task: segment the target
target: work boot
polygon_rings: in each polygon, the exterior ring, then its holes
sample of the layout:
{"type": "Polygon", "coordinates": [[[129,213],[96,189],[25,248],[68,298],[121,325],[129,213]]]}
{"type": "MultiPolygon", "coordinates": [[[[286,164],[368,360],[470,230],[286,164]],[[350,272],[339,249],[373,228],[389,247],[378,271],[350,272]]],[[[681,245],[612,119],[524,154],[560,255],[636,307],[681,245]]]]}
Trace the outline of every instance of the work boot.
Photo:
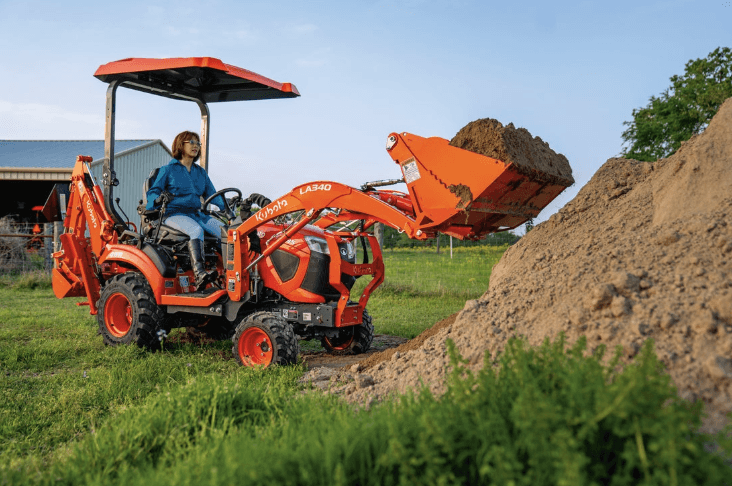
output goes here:
{"type": "Polygon", "coordinates": [[[191,239],[188,243],[188,247],[195,280],[196,291],[202,290],[206,285],[206,284],[215,280],[217,273],[215,270],[210,271],[206,271],[204,263],[205,259],[204,254],[203,241],[198,239],[191,239]]]}

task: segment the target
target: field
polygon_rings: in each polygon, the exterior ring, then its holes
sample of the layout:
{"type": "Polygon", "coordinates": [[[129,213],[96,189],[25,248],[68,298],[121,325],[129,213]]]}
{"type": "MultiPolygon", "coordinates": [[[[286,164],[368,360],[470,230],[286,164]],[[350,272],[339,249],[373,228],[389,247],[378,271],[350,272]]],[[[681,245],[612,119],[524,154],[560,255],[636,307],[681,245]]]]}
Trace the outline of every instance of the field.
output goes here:
{"type": "MultiPolygon", "coordinates": [[[[381,333],[413,338],[436,322],[462,309],[466,300],[478,298],[487,288],[492,267],[496,264],[507,247],[480,246],[456,249],[451,259],[449,250],[436,254],[434,250],[400,249],[387,250],[383,253],[386,273],[384,282],[369,301],[369,312],[373,315],[377,333],[381,333]]],[[[353,294],[358,296],[369,281],[364,278],[357,281],[353,294]]]]}
{"type": "MultiPolygon", "coordinates": [[[[164,353],[151,354],[132,347],[106,348],[97,334],[96,319],[88,314],[88,308],[74,305],[83,299],[57,299],[41,279],[4,277],[4,286],[0,286],[0,361],[3,370],[0,381],[3,392],[0,408],[0,463],[13,464],[29,453],[36,458],[44,458],[70,440],[81,438],[119,412],[134,408],[146,399],[181,387],[196,379],[222,380],[237,383],[261,380],[261,387],[273,383],[295,391],[294,379],[302,373],[302,368],[280,369],[258,374],[241,368],[231,359],[230,342],[223,342],[197,347],[193,345],[169,345],[164,353]]],[[[370,306],[377,332],[412,338],[435,322],[459,310],[467,298],[479,296],[478,284],[486,288],[491,267],[506,248],[484,247],[456,251],[452,260],[448,254],[414,250],[395,250],[386,252],[387,284],[372,297],[370,306]],[[465,284],[446,284],[439,272],[457,274],[465,284]]],[[[362,289],[367,282],[359,282],[362,289]]]]}
{"type": "MultiPolygon", "coordinates": [[[[595,360],[581,361],[578,353],[564,355],[561,345],[533,354],[517,347],[513,359],[519,369],[537,376],[517,373],[497,382],[490,373],[472,379],[455,372],[448,394],[440,400],[423,393],[417,399],[407,398],[359,411],[331,396],[304,392],[297,380],[304,372],[302,365],[261,370],[240,368],[232,358],[228,341],[208,345],[168,344],[163,352],[151,353],[132,347],[105,348],[86,307],[76,307],[74,299],[57,300],[44,282],[30,277],[0,282],[0,484],[248,484],[258,482],[285,484],[444,484],[463,483],[576,484],[620,470],[652,479],[695,477],[698,468],[714,478],[720,461],[703,451],[700,440],[688,440],[689,428],[698,418],[699,409],[673,401],[650,348],[640,364],[605,387],[603,378],[612,375],[595,360]],[[650,463],[638,442],[638,426],[627,430],[604,421],[626,417],[660,425],[657,433],[676,441],[678,449],[650,463]],[[614,454],[612,447],[630,448],[623,466],[594,466],[588,474],[585,449],[614,454]],[[547,393],[546,385],[553,399],[537,409],[539,393],[547,393]]],[[[386,252],[387,285],[373,296],[371,308],[377,332],[410,337],[461,308],[467,298],[475,298],[486,288],[491,268],[503,249],[469,248],[450,255],[404,250],[386,252]],[[446,272],[461,276],[448,282],[446,272]]],[[[645,444],[650,450],[663,442],[647,435],[645,444]]]]}

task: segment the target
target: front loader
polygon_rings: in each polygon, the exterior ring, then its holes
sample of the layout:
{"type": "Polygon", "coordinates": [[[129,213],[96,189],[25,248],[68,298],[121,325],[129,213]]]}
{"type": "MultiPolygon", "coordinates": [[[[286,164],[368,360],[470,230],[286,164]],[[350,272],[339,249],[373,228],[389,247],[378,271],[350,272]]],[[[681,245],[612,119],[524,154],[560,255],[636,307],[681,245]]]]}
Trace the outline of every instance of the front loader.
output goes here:
{"type": "MultiPolygon", "coordinates": [[[[370,349],[374,328],[366,308],[370,295],[384,280],[384,265],[378,241],[367,230],[376,223],[384,223],[415,239],[428,239],[442,232],[462,239],[480,239],[491,233],[511,229],[534,217],[566,187],[552,178],[520,173],[510,164],[451,146],[446,139],[421,137],[407,133],[391,133],[385,149],[402,170],[402,178],[390,182],[406,182],[408,193],[382,189],[383,183],[367,184],[358,189],[331,180],[306,183],[272,201],[260,195],[243,196],[240,190],[227,187],[216,194],[231,194],[226,207],[215,210],[208,205],[215,195],[203,202],[201,210],[220,218],[226,225],[220,238],[205,237],[206,266],[218,272],[218,279],[200,292],[195,290],[191,263],[184,248],[187,236],[164,224],[164,209],[146,212],[141,204],[139,229],[119,216],[112,203],[116,180],[114,165],[115,88],[122,86],[153,94],[196,102],[201,109],[201,166],[208,167],[209,102],[298,97],[297,89],[212,58],[126,59],[101,66],[94,75],[108,84],[104,174],[101,186],[92,178],[88,157],[79,156],[72,174],[60,251],[54,253],[53,288],[58,298],[85,296],[91,314],[96,315],[105,344],[134,344],[155,350],[174,327],[194,327],[214,338],[233,340],[233,354],[243,366],[295,363],[300,339],[319,340],[330,353],[359,353],[370,349]],[[358,299],[350,297],[354,281],[363,275],[372,277],[358,299]],[[355,245],[369,243],[371,258],[356,262],[355,245]]],[[[146,185],[154,183],[155,170],[146,185]]]]}

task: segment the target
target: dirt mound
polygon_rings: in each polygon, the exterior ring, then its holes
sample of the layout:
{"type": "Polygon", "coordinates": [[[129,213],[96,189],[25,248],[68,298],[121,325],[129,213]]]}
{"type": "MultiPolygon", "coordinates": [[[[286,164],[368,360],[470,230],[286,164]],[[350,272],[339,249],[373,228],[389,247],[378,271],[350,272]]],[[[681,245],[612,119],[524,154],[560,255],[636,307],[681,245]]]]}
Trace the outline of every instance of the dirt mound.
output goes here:
{"type": "Polygon", "coordinates": [[[385,361],[391,360],[396,353],[402,354],[420,348],[428,338],[432,337],[444,328],[451,326],[459,315],[456,313],[433,325],[418,336],[394,348],[390,348],[370,356],[361,362],[361,368],[367,369],[378,365],[385,361]]]}
{"type": "Polygon", "coordinates": [[[369,362],[373,362],[379,360],[378,356],[384,356],[389,355],[401,346],[410,343],[406,338],[381,334],[375,334],[372,344],[369,350],[362,354],[348,355],[344,355],[330,354],[324,350],[310,351],[305,351],[301,350],[300,356],[304,365],[310,370],[318,369],[323,367],[333,369],[348,367],[358,364],[361,368],[365,367],[364,363],[369,362]]]}
{"type": "Polygon", "coordinates": [[[442,392],[446,366],[445,339],[450,337],[475,369],[480,367],[486,349],[495,357],[511,336],[524,335],[533,346],[564,331],[572,343],[582,335],[587,336],[590,350],[603,343],[610,350],[621,345],[626,359],[633,357],[649,337],[656,342],[656,350],[683,397],[690,399],[702,398],[711,416],[706,430],[718,429],[725,413],[732,411],[732,224],[728,223],[732,214],[732,98],[723,105],[704,133],[685,143],[673,157],[650,163],[616,158],[608,160],[570,203],[511,247],[493,270],[488,291],[478,300],[468,301],[455,322],[425,340],[422,346],[365,370],[372,385],[339,389],[352,401],[366,402],[425,383],[435,392],[442,392]]]}
{"type": "Polygon", "coordinates": [[[564,155],[555,153],[541,138],[532,136],[524,127],[516,129],[512,123],[504,127],[500,122],[494,119],[487,118],[474,121],[462,128],[450,142],[450,145],[512,164],[519,172],[529,176],[534,180],[553,182],[568,186],[574,183],[571,167],[564,155]]]}

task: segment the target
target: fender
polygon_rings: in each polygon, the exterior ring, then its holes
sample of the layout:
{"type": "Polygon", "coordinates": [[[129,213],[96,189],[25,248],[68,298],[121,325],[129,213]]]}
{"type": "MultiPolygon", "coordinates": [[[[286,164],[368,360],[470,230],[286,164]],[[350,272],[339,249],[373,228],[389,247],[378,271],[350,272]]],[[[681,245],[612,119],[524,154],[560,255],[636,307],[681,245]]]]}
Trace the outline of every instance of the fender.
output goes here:
{"type": "Polygon", "coordinates": [[[99,264],[115,262],[125,264],[134,268],[141,272],[149,283],[155,295],[156,303],[162,305],[161,299],[164,287],[164,279],[157,268],[151,260],[149,256],[142,251],[131,245],[110,244],[106,246],[106,250],[99,260],[99,264]]]}

